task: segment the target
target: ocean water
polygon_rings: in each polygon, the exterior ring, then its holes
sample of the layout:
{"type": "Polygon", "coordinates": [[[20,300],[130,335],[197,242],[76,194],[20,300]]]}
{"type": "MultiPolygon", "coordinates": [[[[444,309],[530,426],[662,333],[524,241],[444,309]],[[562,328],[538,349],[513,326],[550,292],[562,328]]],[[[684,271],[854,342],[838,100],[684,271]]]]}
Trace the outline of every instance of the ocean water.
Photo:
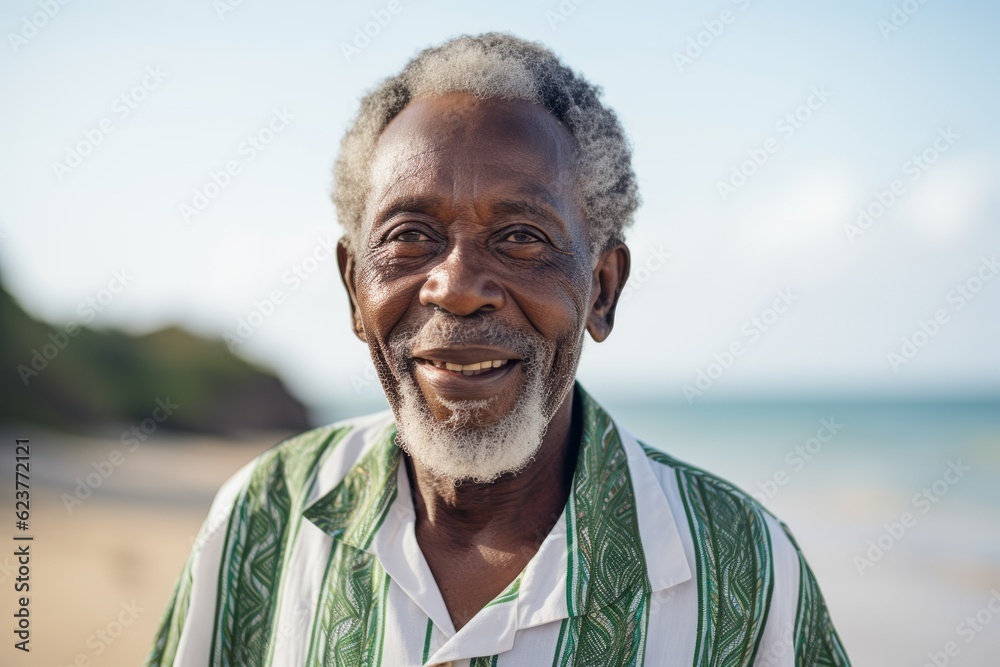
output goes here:
{"type": "Polygon", "coordinates": [[[780,469],[790,475],[785,487],[804,486],[838,487],[873,486],[893,491],[917,490],[941,477],[951,461],[973,468],[947,494],[1000,509],[1000,402],[795,402],[723,403],[691,405],[613,398],[602,402],[618,422],[645,442],[693,464],[723,475],[749,492],[766,495],[761,486],[780,469]]]}
{"type": "Polygon", "coordinates": [[[943,654],[950,664],[981,667],[1000,666],[1000,614],[989,609],[1000,596],[1000,403],[981,401],[859,402],[834,401],[679,404],[613,397],[601,401],[618,422],[648,444],[719,475],[754,495],[791,528],[816,574],[836,626],[855,665],[940,665],[943,654]],[[941,652],[952,641],[960,653],[952,657],[941,652]]]}

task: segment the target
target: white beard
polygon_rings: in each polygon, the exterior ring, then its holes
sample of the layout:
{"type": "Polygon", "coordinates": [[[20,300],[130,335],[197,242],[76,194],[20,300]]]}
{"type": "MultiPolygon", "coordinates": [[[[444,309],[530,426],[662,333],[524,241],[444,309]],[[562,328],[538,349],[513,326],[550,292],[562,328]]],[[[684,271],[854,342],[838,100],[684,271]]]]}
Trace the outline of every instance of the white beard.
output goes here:
{"type": "MultiPolygon", "coordinates": [[[[475,483],[491,483],[506,473],[519,473],[529,465],[540,448],[549,423],[572,384],[576,363],[568,378],[548,370],[554,355],[555,345],[540,337],[529,337],[489,325],[458,324],[453,320],[435,320],[416,335],[401,334],[393,340],[399,403],[395,408],[398,434],[397,442],[407,453],[436,476],[454,482],[469,480],[475,483]],[[433,331],[436,340],[444,339],[454,344],[483,340],[516,351],[522,359],[520,363],[526,379],[524,389],[509,412],[493,423],[480,425],[495,399],[450,401],[440,400],[450,414],[443,422],[434,417],[408,365],[401,360],[409,358],[418,336],[426,335],[428,330],[433,331]]],[[[577,349],[570,352],[578,361],[579,355],[577,349]]],[[[577,343],[582,346],[582,331],[577,343]]]]}

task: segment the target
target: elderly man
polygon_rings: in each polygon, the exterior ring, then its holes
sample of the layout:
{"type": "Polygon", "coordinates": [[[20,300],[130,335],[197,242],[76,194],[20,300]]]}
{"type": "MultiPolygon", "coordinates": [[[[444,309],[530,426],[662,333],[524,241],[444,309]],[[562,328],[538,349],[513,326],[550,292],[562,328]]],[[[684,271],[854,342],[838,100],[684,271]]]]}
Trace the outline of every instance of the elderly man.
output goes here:
{"type": "Polygon", "coordinates": [[[368,95],[341,146],[334,197],[345,232],[338,257],[356,335],[367,344],[392,410],[341,422],[291,438],[255,459],[223,485],[181,576],[147,664],[154,665],[392,665],[849,665],[813,575],[786,527],[738,488],[640,442],[612,419],[574,379],[586,333],[600,343],[610,334],[630,260],[622,235],[639,203],[628,145],[616,116],[599,102],[599,92],[538,44],[495,33],[456,39],[425,51],[368,95]]]}

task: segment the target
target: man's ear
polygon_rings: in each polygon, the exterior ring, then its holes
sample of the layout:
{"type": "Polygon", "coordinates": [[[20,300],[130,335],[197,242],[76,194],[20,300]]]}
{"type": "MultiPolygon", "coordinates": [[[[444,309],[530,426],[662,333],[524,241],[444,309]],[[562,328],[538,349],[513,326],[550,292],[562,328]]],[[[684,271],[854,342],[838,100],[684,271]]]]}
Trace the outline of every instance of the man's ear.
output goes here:
{"type": "Polygon", "coordinates": [[[352,253],[347,249],[345,236],[338,241],[337,250],[337,259],[342,281],[348,293],[352,328],[353,332],[362,342],[367,342],[360,314],[355,286],[355,261],[352,253]]]}
{"type": "Polygon", "coordinates": [[[610,334],[614,324],[614,317],[619,298],[629,275],[630,267],[630,251],[624,243],[618,243],[601,254],[593,273],[592,294],[587,326],[591,336],[596,342],[603,342],[610,334]]]}

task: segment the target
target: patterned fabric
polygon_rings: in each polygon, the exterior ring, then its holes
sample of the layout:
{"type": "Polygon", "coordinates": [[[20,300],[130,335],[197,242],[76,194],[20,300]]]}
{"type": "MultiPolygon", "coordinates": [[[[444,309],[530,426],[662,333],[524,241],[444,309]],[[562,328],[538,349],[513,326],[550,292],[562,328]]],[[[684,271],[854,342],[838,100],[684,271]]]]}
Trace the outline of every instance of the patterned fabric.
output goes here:
{"type": "Polygon", "coordinates": [[[567,515],[567,551],[571,576],[567,583],[567,606],[570,617],[563,621],[554,665],[566,666],[576,664],[599,664],[603,661],[618,665],[641,665],[650,591],[642,543],[638,536],[637,507],[631,484],[625,452],[608,415],[591,407],[584,410],[583,439],[567,515]]]}
{"type": "Polygon", "coordinates": [[[761,639],[773,589],[770,539],[762,509],[747,501],[747,496],[727,483],[644,445],[649,458],[674,467],[682,489],[686,513],[693,533],[698,569],[699,595],[698,640],[696,644],[694,664],[724,667],[752,664],[761,639]]]}
{"type": "Polygon", "coordinates": [[[415,510],[391,411],[345,421],[291,438],[256,458],[222,486],[176,584],[145,665],[154,667],[171,665],[245,667],[456,665],[461,667],[646,665],[698,667],[850,665],[813,574],[787,527],[746,494],[725,481],[644,444],[619,425],[577,384],[574,392],[583,428],[571,493],[562,515],[523,571],[457,633],[415,537],[415,510]]]}
{"type": "MultiPolygon", "coordinates": [[[[800,580],[799,599],[799,609],[802,610],[797,619],[795,631],[795,641],[796,659],[799,664],[823,667],[832,667],[849,663],[846,654],[836,635],[828,612],[822,601],[822,597],[815,579],[800,550],[798,556],[801,569],[810,574],[800,580]]],[[[789,540],[795,545],[794,538],[784,523],[782,526],[789,540]]]]}
{"type": "MultiPolygon", "coordinates": [[[[305,514],[316,526],[338,539],[326,571],[322,595],[310,645],[309,665],[380,665],[389,578],[372,554],[365,552],[396,495],[396,487],[390,481],[396,478],[400,451],[394,447],[382,447],[370,451],[332,494],[311,506],[305,514]]],[[[388,444],[394,440],[395,429],[391,427],[382,440],[388,444]]]]}

